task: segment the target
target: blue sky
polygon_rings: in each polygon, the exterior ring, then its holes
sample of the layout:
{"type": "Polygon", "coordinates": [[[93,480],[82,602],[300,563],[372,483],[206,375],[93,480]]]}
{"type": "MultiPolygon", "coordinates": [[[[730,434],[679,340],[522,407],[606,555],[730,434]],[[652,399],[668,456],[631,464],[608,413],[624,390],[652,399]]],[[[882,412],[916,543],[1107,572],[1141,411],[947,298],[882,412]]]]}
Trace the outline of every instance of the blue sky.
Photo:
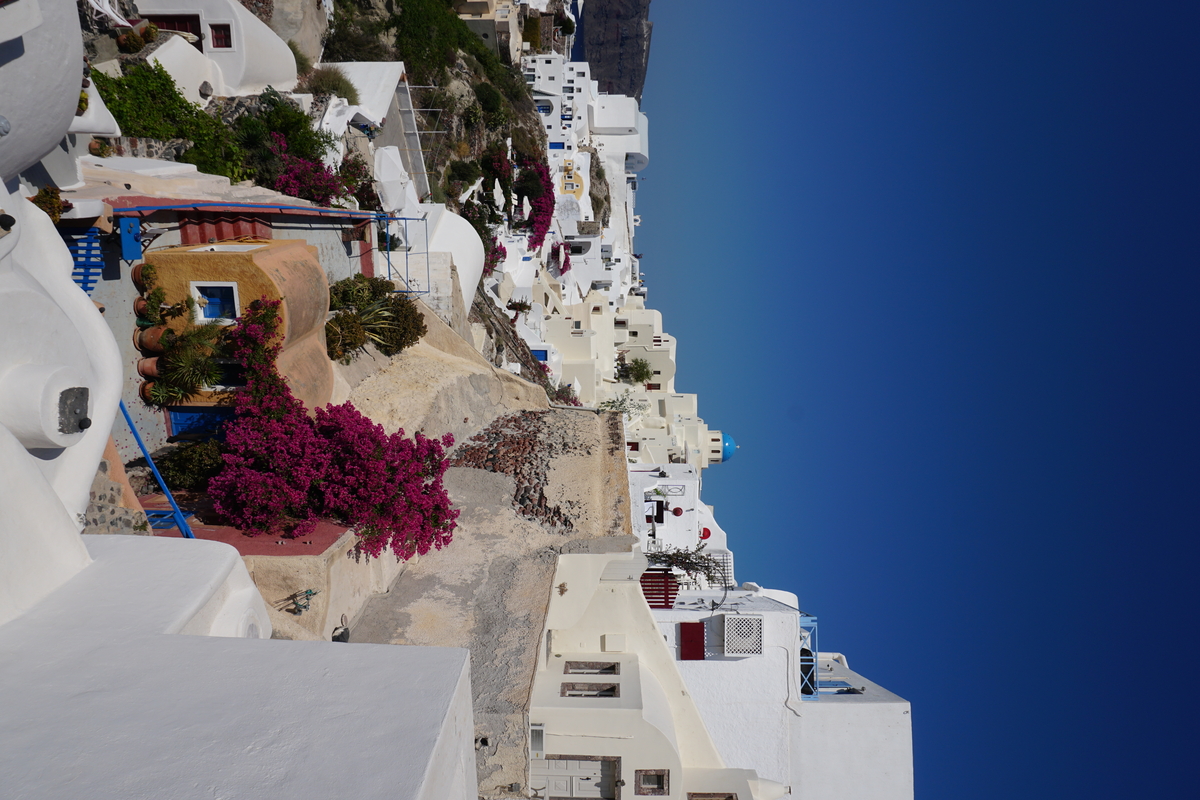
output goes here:
{"type": "Polygon", "coordinates": [[[678,390],[700,393],[701,415],[741,444],[737,458],[706,472],[705,491],[737,554],[738,578],[798,592],[803,608],[821,617],[822,648],[846,652],[853,667],[912,701],[918,798],[1193,796],[1195,792],[1195,692],[1200,460],[1200,322],[1200,7],[1195,4],[880,2],[845,0],[759,7],[659,0],[651,8],[654,33],[643,107],[651,119],[651,162],[640,188],[638,243],[653,305],[679,340],[678,390]]]}

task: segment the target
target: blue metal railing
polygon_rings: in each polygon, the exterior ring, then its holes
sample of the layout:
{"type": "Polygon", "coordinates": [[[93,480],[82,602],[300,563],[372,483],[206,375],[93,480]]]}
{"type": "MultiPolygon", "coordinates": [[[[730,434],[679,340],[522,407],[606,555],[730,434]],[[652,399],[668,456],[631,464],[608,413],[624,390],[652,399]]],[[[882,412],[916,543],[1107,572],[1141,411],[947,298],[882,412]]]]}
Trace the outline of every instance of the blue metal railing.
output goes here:
{"type": "Polygon", "coordinates": [[[104,263],[99,229],[94,227],[80,234],[63,233],[62,237],[72,255],[74,266],[71,278],[90,296],[102,274],[104,263]]]}
{"type": "MultiPolygon", "coordinates": [[[[409,258],[410,250],[409,222],[421,222],[424,226],[427,276],[425,288],[421,290],[403,289],[405,294],[420,295],[429,294],[431,279],[428,251],[429,236],[427,219],[396,216],[382,212],[327,208],[281,204],[223,202],[206,202],[202,203],[183,203],[116,208],[112,211],[120,222],[123,239],[140,239],[134,231],[125,229],[127,215],[151,213],[161,211],[198,210],[208,208],[245,208],[261,211],[294,212],[346,218],[371,219],[385,227],[387,240],[386,261],[389,280],[393,280],[393,268],[390,249],[391,236],[389,223],[395,221],[403,222],[405,253],[404,281],[407,287],[411,287],[409,258]]],[[[122,254],[126,260],[133,260],[122,254]]]]}
{"type": "Polygon", "coordinates": [[[181,510],[159,472],[141,438],[122,399],[120,403],[120,409],[129,428],[132,433],[156,480],[161,488],[171,507],[171,511],[163,510],[149,510],[145,512],[153,529],[162,530],[177,527],[185,538],[195,538],[187,522],[187,518],[192,515],[181,510]]]}

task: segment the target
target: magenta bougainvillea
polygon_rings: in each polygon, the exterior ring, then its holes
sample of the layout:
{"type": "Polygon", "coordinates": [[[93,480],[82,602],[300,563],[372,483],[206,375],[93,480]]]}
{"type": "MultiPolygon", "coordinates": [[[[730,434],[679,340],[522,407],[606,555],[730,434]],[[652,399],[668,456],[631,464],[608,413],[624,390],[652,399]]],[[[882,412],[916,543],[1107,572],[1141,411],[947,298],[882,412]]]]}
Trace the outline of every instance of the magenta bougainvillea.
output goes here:
{"type": "Polygon", "coordinates": [[[236,417],[225,426],[224,468],[208,485],[215,509],[233,524],[251,535],[263,534],[301,536],[311,532],[319,519],[331,519],[352,527],[359,537],[357,552],[376,558],[388,549],[401,560],[450,543],[459,511],[453,509],[442,482],[446,466],[445,452],[455,441],[449,433],[440,440],[417,435],[409,440],[402,430],[390,435],[348,403],[316,410],[311,418],[274,367],[281,343],[276,335],[279,324],[279,302],[264,299],[253,302],[228,337],[232,353],[246,364],[247,388],[233,400],[236,417]]]}
{"type": "Polygon", "coordinates": [[[330,206],[334,200],[342,198],[348,193],[346,182],[322,163],[312,161],[287,154],[287,140],[279,133],[273,131],[270,135],[272,140],[271,151],[283,161],[283,169],[272,187],[276,191],[295,197],[305,199],[326,207],[330,206]]]}
{"type": "Polygon", "coordinates": [[[550,263],[557,268],[560,276],[570,271],[571,267],[571,263],[569,249],[564,247],[561,243],[555,243],[552,245],[550,263]]]}
{"type": "Polygon", "coordinates": [[[536,173],[543,188],[543,192],[540,197],[530,200],[531,211],[526,222],[530,226],[529,245],[531,250],[535,250],[541,247],[550,228],[555,208],[555,187],[547,166],[537,162],[527,160],[521,163],[522,169],[532,170],[536,173]]]}
{"type": "Polygon", "coordinates": [[[483,272],[484,276],[490,276],[498,265],[507,258],[507,250],[494,235],[486,247],[486,253],[483,272]]]}

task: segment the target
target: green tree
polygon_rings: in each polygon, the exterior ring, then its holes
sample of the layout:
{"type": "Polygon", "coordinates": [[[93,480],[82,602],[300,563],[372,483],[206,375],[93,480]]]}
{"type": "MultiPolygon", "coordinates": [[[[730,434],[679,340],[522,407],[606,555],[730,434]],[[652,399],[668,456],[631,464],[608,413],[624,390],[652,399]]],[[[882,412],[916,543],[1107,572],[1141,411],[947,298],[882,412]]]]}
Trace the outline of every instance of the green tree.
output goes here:
{"type": "Polygon", "coordinates": [[[619,381],[630,384],[639,384],[648,382],[653,379],[654,375],[653,369],[647,360],[635,358],[631,362],[619,364],[617,371],[619,381]]]}
{"type": "Polygon", "coordinates": [[[635,414],[641,414],[649,410],[650,404],[646,401],[632,399],[631,390],[626,389],[620,397],[603,401],[597,405],[598,410],[617,412],[622,414],[627,421],[635,414]]]}
{"type": "Polygon", "coordinates": [[[711,585],[722,586],[728,585],[728,579],[723,564],[714,557],[704,552],[706,544],[701,542],[693,549],[666,547],[662,551],[645,553],[647,559],[653,566],[677,569],[692,577],[703,576],[711,585]]]}

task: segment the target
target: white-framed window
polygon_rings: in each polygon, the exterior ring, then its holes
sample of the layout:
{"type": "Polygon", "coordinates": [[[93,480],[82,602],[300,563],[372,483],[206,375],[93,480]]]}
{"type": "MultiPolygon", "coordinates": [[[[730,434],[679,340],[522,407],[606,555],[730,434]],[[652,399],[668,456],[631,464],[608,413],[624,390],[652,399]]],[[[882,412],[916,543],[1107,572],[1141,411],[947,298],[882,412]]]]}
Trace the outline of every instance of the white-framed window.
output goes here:
{"type": "Polygon", "coordinates": [[[240,312],[240,301],[237,282],[213,281],[191,281],[190,286],[191,295],[196,304],[194,320],[198,324],[213,322],[226,325],[233,324],[240,312]]]}
{"type": "Polygon", "coordinates": [[[577,185],[571,182],[567,182],[563,185],[566,191],[574,191],[577,185]]]}
{"type": "Polygon", "coordinates": [[[210,50],[236,50],[234,39],[232,21],[212,21],[208,23],[207,43],[210,50]]]}

